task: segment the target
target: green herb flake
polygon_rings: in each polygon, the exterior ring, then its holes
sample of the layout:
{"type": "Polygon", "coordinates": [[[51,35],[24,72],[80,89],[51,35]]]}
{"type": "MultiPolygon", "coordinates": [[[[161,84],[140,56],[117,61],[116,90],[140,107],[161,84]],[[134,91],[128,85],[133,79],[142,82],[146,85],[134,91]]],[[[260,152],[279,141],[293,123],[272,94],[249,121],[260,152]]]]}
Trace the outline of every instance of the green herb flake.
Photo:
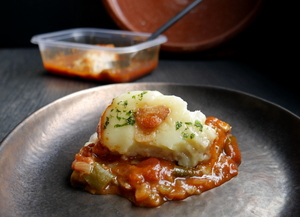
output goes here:
{"type": "Polygon", "coordinates": [[[192,122],[185,122],[186,125],[192,125],[192,122]]]}
{"type": "Polygon", "coordinates": [[[128,101],[126,100],[124,101],[122,100],[118,102],[117,105],[120,105],[126,108],[128,104],[128,101]]]}
{"type": "Polygon", "coordinates": [[[129,125],[134,125],[135,123],[134,117],[132,116],[130,117],[126,119],[125,118],[125,123],[121,124],[117,124],[113,127],[117,128],[129,125]]]}
{"type": "Polygon", "coordinates": [[[189,136],[189,134],[185,132],[182,132],[183,139],[184,138],[188,138],[189,136]]]}
{"type": "Polygon", "coordinates": [[[119,112],[116,117],[119,121],[123,118],[119,116],[119,112]]]}
{"type": "Polygon", "coordinates": [[[135,120],[133,116],[131,116],[127,119],[126,120],[129,125],[134,125],[135,124],[135,120]]]}
{"type": "Polygon", "coordinates": [[[127,116],[132,116],[134,112],[132,111],[134,110],[130,110],[127,112],[126,113],[127,116]]]}
{"type": "Polygon", "coordinates": [[[176,130],[178,130],[181,126],[182,128],[182,122],[178,121],[176,123],[176,130]]]}
{"type": "Polygon", "coordinates": [[[139,100],[140,101],[142,101],[144,95],[148,93],[148,91],[144,91],[140,94],[138,94],[139,100]]]}
{"type": "Polygon", "coordinates": [[[199,120],[196,120],[194,126],[198,127],[200,132],[202,132],[203,126],[199,120]]]}
{"type": "Polygon", "coordinates": [[[123,126],[130,125],[134,125],[135,123],[135,118],[133,110],[128,110],[130,111],[125,110],[124,109],[122,113],[119,113],[118,113],[116,118],[120,121],[125,121],[121,124],[117,124],[113,126],[116,128],[123,127],[123,126]],[[123,117],[118,115],[120,114],[120,115],[122,114],[123,116],[123,117]],[[124,117],[125,114],[128,118],[124,117]]]}
{"type": "Polygon", "coordinates": [[[109,123],[109,118],[107,116],[106,119],[104,126],[104,129],[106,129],[109,123]]]}
{"type": "Polygon", "coordinates": [[[190,134],[190,139],[193,139],[195,136],[195,134],[193,133],[190,134]]]}

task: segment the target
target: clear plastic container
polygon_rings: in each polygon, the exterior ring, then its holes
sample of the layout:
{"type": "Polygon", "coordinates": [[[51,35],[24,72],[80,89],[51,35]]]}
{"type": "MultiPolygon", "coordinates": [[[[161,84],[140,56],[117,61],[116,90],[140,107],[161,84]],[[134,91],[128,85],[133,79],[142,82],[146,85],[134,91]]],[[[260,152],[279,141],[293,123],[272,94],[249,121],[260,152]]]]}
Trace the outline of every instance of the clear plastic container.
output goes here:
{"type": "Polygon", "coordinates": [[[137,33],[128,31],[110,30],[91,28],[78,28],[42,34],[33,36],[31,40],[32,44],[38,44],[45,69],[50,72],[65,75],[116,83],[132,81],[151,72],[156,68],[158,64],[160,45],[168,40],[163,34],[153,40],[145,41],[151,34],[145,33],[137,33]]]}

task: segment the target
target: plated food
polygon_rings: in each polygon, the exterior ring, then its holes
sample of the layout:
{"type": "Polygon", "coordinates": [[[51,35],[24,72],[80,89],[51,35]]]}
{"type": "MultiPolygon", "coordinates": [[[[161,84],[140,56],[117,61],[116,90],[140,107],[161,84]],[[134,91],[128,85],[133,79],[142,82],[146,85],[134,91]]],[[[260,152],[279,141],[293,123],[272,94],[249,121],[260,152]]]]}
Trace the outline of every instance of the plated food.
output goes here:
{"type": "Polygon", "coordinates": [[[231,133],[231,125],[214,117],[207,117],[200,111],[188,111],[186,102],[179,97],[171,95],[164,95],[157,91],[132,91],[124,93],[113,99],[102,114],[96,131],[85,145],[75,156],[72,166],[71,184],[75,187],[80,187],[93,194],[116,194],[127,198],[138,206],[155,207],[171,200],[182,200],[192,195],[196,195],[220,185],[229,180],[238,174],[238,167],[241,162],[241,156],[236,139],[231,133]]]}
{"type": "Polygon", "coordinates": [[[20,214],[28,216],[47,216],[50,209],[53,216],[96,216],[100,213],[105,216],[162,216],[166,217],[183,216],[195,217],[204,216],[252,216],[254,212],[259,216],[277,216],[281,214],[287,216],[291,213],[299,213],[299,192],[295,187],[295,183],[299,183],[299,167],[298,156],[300,139],[299,135],[300,123],[299,117],[281,107],[260,98],[234,90],[215,87],[171,84],[165,83],[130,83],[124,84],[103,85],[76,93],[54,102],[38,111],[20,123],[1,143],[0,156],[0,165],[2,169],[0,175],[1,190],[0,197],[0,213],[5,216],[19,216],[20,214]],[[192,111],[199,109],[208,116],[215,116],[228,123],[232,126],[232,134],[237,137],[242,156],[242,163],[239,167],[239,174],[231,180],[220,186],[200,195],[191,196],[185,200],[167,202],[158,208],[139,208],[125,198],[115,195],[93,195],[82,190],[70,188],[70,181],[71,165],[75,155],[89,139],[90,134],[94,132],[102,113],[114,97],[133,90],[157,90],[169,95],[175,94],[188,102],[188,108],[192,111]]]}

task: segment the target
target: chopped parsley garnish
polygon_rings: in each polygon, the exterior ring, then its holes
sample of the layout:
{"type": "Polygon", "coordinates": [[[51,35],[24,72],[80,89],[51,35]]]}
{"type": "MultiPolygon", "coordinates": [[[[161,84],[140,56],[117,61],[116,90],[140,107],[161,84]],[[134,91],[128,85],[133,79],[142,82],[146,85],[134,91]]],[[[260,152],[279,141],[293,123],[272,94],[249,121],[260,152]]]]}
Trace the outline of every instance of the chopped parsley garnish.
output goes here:
{"type": "Polygon", "coordinates": [[[176,130],[177,130],[182,126],[182,122],[178,121],[176,123],[176,130]]]}
{"type": "Polygon", "coordinates": [[[133,115],[134,111],[133,113],[133,110],[132,110],[127,111],[129,112],[125,111],[127,116],[129,116],[133,115]]]}
{"type": "Polygon", "coordinates": [[[188,138],[189,136],[189,134],[185,132],[182,132],[183,139],[184,138],[188,138]]]}
{"type": "Polygon", "coordinates": [[[202,132],[203,126],[200,121],[196,120],[194,126],[198,127],[200,132],[202,132]]]}
{"type": "Polygon", "coordinates": [[[117,111],[116,109],[117,115],[116,117],[119,121],[123,118],[119,116],[121,112],[118,108],[117,111]]]}
{"type": "Polygon", "coordinates": [[[127,107],[128,103],[128,101],[127,100],[123,101],[122,100],[117,103],[119,105],[123,105],[125,109],[127,107]]]}
{"type": "Polygon", "coordinates": [[[125,119],[125,123],[121,124],[116,124],[114,127],[116,128],[125,126],[130,125],[134,125],[135,123],[135,121],[134,116],[130,116],[129,118],[125,119]]]}
{"type": "Polygon", "coordinates": [[[109,123],[109,118],[107,116],[106,119],[104,126],[104,129],[106,129],[106,128],[109,123]]]}
{"type": "MultiPolygon", "coordinates": [[[[113,112],[117,115],[110,115],[111,118],[115,118],[122,123],[118,124],[115,124],[114,127],[116,128],[128,125],[134,125],[135,123],[135,115],[133,110],[127,110],[125,109],[121,110],[117,107],[113,108],[115,109],[111,109],[111,112],[113,112]]],[[[106,117],[106,121],[104,125],[104,129],[106,129],[108,124],[110,123],[110,121],[109,117],[106,117]]],[[[121,101],[117,104],[119,105],[123,105],[124,107],[128,105],[127,101],[121,101]]]]}
{"type": "Polygon", "coordinates": [[[190,139],[193,139],[195,136],[195,134],[193,133],[190,134],[190,139]]]}
{"type": "Polygon", "coordinates": [[[135,99],[139,99],[137,100],[142,101],[143,97],[147,92],[148,94],[148,91],[143,91],[143,92],[137,95],[133,95],[132,98],[135,99]]]}
{"type": "Polygon", "coordinates": [[[176,121],[175,127],[177,131],[178,130],[184,125],[182,124],[185,124],[185,128],[183,129],[181,134],[184,139],[188,139],[188,138],[192,139],[196,136],[195,133],[189,133],[190,129],[190,127],[194,126],[198,128],[200,132],[202,132],[203,126],[199,120],[196,120],[194,123],[194,124],[191,122],[184,122],[184,123],[180,121],[176,121]]]}

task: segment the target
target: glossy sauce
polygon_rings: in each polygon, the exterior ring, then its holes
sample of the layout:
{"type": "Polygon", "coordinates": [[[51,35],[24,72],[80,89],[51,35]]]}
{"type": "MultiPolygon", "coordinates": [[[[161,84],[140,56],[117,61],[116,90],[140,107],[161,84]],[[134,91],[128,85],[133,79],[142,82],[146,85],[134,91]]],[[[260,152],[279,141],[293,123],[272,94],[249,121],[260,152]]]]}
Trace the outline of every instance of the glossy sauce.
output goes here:
{"type": "Polygon", "coordinates": [[[207,117],[206,124],[215,128],[217,132],[218,136],[208,151],[210,158],[208,161],[199,163],[196,167],[190,168],[185,168],[177,166],[175,162],[155,158],[135,157],[125,157],[111,153],[99,143],[95,144],[91,144],[82,148],[80,152],[76,155],[72,166],[74,171],[70,181],[74,187],[81,187],[94,194],[118,194],[128,199],[138,206],[155,207],[160,205],[167,201],[174,200],[182,200],[192,195],[196,195],[220,185],[229,180],[238,174],[238,167],[241,162],[241,156],[236,138],[230,134],[230,130],[228,130],[228,124],[214,117],[207,117]],[[114,175],[114,179],[102,190],[97,190],[88,185],[82,178],[82,174],[78,171],[74,170],[74,164],[77,162],[85,162],[89,164],[97,162],[103,165],[114,175]]]}

